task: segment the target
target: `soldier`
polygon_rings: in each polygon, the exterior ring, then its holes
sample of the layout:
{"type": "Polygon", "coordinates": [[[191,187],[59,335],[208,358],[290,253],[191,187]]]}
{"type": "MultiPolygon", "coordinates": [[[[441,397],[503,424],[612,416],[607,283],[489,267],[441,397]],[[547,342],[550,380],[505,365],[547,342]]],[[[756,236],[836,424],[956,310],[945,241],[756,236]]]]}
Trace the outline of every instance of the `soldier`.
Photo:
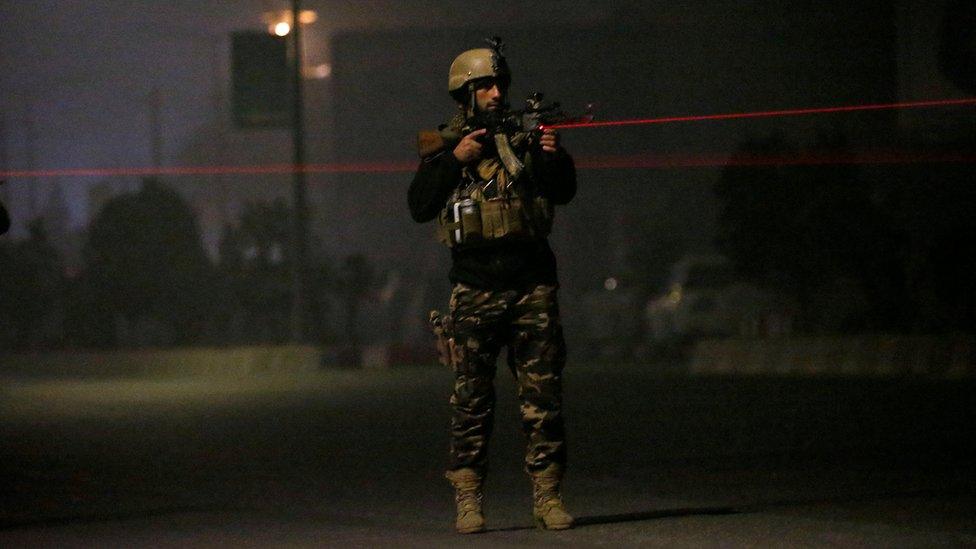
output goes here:
{"type": "Polygon", "coordinates": [[[507,111],[506,97],[511,75],[497,38],[486,48],[468,50],[459,55],[450,67],[448,91],[458,104],[458,114],[437,132],[422,132],[419,141],[422,160],[409,189],[408,201],[413,219],[419,223],[437,219],[439,239],[451,248],[452,266],[449,277],[453,285],[448,316],[431,312],[444,362],[452,367],[455,377],[452,404],[450,465],[446,475],[456,490],[456,529],[460,534],[485,531],[481,503],[493,417],[495,362],[502,346],[507,348],[508,365],[517,383],[523,429],[527,437],[525,468],[533,482],[533,516],[538,527],[546,529],[569,529],[574,522],[561,501],[560,489],[566,458],[562,409],[562,373],[566,354],[557,301],[556,261],[547,239],[552,222],[553,206],[568,203],[576,193],[575,166],[553,130],[503,132],[491,124],[492,117],[507,111]]]}

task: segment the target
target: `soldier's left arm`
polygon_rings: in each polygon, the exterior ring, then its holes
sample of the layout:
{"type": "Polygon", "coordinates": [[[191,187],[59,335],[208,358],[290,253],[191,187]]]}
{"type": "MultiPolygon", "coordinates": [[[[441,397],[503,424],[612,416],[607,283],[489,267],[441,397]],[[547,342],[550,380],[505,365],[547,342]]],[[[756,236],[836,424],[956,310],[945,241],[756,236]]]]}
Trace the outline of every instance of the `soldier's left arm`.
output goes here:
{"type": "Polygon", "coordinates": [[[577,189],[576,172],[572,157],[561,146],[553,152],[538,151],[532,165],[535,169],[535,178],[539,185],[541,191],[554,205],[561,205],[570,202],[575,195],[577,189]]]}

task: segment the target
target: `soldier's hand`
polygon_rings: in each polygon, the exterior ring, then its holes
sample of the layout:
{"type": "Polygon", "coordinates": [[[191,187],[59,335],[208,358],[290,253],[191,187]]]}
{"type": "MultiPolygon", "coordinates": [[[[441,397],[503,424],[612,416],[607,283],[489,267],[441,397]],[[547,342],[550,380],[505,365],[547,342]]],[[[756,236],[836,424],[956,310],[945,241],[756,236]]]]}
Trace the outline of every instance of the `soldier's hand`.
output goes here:
{"type": "Polygon", "coordinates": [[[483,145],[477,139],[486,134],[487,129],[483,128],[474,131],[466,135],[455,148],[453,152],[454,156],[462,163],[468,163],[481,158],[483,145]]]}
{"type": "Polygon", "coordinates": [[[559,134],[553,129],[544,129],[539,142],[541,147],[544,152],[553,153],[557,151],[559,147],[559,134]]]}

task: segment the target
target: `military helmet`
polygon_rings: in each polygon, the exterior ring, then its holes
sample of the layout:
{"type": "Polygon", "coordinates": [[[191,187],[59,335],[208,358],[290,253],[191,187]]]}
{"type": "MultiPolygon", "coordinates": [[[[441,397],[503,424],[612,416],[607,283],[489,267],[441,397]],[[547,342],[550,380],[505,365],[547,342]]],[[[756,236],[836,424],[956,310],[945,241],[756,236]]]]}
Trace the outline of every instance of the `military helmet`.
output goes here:
{"type": "Polygon", "coordinates": [[[498,49],[490,48],[479,48],[466,51],[457,56],[450,67],[449,75],[448,90],[451,95],[458,99],[459,92],[463,91],[467,84],[478,79],[490,77],[498,78],[505,86],[511,80],[510,72],[505,58],[498,49]]]}

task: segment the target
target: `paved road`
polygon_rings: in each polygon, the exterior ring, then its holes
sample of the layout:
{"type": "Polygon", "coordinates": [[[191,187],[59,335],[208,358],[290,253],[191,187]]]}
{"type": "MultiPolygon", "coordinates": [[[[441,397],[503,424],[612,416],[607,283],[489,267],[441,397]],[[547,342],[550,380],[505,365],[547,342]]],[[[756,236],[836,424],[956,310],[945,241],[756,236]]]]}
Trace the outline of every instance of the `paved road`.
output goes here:
{"type": "Polygon", "coordinates": [[[389,546],[449,546],[461,541],[471,546],[873,546],[918,547],[976,545],[976,465],[972,464],[975,382],[682,378],[653,376],[641,368],[570,368],[566,386],[572,464],[564,495],[581,526],[568,532],[540,532],[530,528],[529,485],[520,469],[522,447],[509,375],[499,374],[499,410],[486,498],[490,533],[462,538],[452,533],[452,492],[441,474],[445,460],[450,374],[436,368],[413,368],[382,372],[334,371],[307,378],[148,380],[5,380],[0,391],[0,498],[0,546],[389,546]]]}

